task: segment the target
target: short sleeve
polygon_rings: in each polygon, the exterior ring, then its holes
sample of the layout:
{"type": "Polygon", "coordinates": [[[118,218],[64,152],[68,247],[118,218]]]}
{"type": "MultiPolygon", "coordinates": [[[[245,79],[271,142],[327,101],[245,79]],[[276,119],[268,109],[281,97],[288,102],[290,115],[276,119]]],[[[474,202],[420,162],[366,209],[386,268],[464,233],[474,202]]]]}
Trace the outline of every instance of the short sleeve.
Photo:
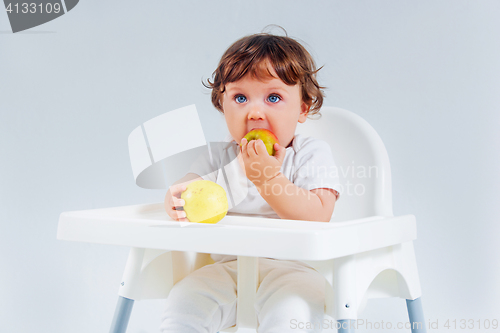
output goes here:
{"type": "Polygon", "coordinates": [[[209,146],[206,146],[206,149],[203,150],[195,160],[190,167],[187,173],[192,173],[196,174],[201,177],[205,180],[210,180],[216,183],[218,166],[212,155],[209,150],[209,146]]]}
{"type": "MultiPolygon", "coordinates": [[[[229,134],[223,141],[209,143],[194,160],[187,173],[193,173],[198,175],[205,180],[216,182],[221,168],[230,162],[227,157],[227,151],[233,140],[229,134]]],[[[232,157],[235,158],[236,154],[232,157]]]]}
{"type": "Polygon", "coordinates": [[[295,172],[293,176],[293,183],[298,186],[307,190],[319,188],[330,188],[340,193],[340,186],[337,167],[333,158],[330,147],[326,142],[318,139],[309,137],[298,144],[297,150],[294,160],[295,168],[295,172]]]}

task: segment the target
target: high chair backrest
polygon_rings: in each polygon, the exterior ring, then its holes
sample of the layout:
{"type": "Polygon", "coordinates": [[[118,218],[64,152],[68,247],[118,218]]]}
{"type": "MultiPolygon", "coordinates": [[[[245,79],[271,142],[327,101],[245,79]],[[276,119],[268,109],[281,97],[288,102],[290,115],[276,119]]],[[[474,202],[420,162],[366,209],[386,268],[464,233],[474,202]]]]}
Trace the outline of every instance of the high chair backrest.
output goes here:
{"type": "Polygon", "coordinates": [[[374,129],[361,117],[347,110],[331,107],[323,107],[320,112],[322,116],[318,119],[309,119],[304,123],[297,126],[296,133],[314,137],[324,140],[330,145],[336,166],[331,172],[338,172],[342,191],[333,216],[332,221],[341,221],[373,216],[393,216],[392,207],[392,193],[390,164],[387,152],[381,139],[374,129]]]}

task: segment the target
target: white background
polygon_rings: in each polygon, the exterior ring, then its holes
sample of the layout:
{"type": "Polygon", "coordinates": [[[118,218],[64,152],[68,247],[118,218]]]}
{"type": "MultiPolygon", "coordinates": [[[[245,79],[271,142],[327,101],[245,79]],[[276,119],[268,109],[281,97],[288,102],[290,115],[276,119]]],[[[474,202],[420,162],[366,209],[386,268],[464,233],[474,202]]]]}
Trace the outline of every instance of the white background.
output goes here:
{"type": "MultiPolygon", "coordinates": [[[[134,185],[127,149],[127,135],[140,124],[164,112],[195,103],[208,140],[218,140],[226,127],[222,117],[211,107],[209,93],[200,82],[210,77],[224,50],[238,38],[261,30],[270,23],[282,25],[290,36],[303,41],[321,67],[319,81],[328,87],[325,105],[342,107],[360,115],[376,129],[386,145],[392,164],[394,215],[416,214],[419,235],[415,245],[427,320],[439,321],[442,332],[449,332],[441,325],[448,319],[500,319],[499,219],[500,121],[500,1],[493,1],[228,1],[102,1],[82,0],[73,10],[58,19],[22,33],[12,34],[6,13],[0,11],[0,332],[107,332],[115,308],[117,291],[129,249],[114,246],[56,241],[58,214],[67,211],[162,201],[165,191],[145,190],[134,185]]],[[[128,333],[158,332],[162,302],[145,300],[135,304],[128,333]]],[[[407,321],[404,300],[391,299],[370,302],[360,317],[375,321],[407,321]]]]}

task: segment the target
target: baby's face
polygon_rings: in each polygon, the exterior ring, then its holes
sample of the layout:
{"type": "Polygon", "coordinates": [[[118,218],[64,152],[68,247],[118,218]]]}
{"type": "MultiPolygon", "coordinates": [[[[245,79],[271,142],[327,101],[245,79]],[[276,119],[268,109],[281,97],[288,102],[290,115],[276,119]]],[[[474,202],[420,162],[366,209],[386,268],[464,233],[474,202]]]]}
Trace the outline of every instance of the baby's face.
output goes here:
{"type": "MultiPolygon", "coordinates": [[[[308,106],[302,101],[300,85],[289,86],[278,78],[272,78],[265,81],[261,81],[249,75],[247,75],[238,81],[227,84],[225,92],[223,96],[222,103],[226,122],[230,133],[237,143],[240,143],[245,134],[255,128],[264,128],[273,132],[277,137],[281,146],[287,147],[293,138],[295,131],[298,122],[303,123],[307,118],[308,106]]],[[[271,73],[277,77],[276,73],[270,68],[271,73]]]]}

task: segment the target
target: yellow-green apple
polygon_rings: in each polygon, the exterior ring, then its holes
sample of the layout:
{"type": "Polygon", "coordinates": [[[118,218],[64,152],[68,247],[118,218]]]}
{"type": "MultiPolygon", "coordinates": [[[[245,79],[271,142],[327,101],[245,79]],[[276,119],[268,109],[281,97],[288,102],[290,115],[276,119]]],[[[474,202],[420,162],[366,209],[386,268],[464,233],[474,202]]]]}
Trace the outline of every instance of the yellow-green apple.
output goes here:
{"type": "Polygon", "coordinates": [[[252,130],[245,135],[244,138],[249,142],[252,140],[256,140],[261,139],[264,143],[266,147],[266,149],[269,155],[274,156],[275,154],[274,144],[279,142],[276,136],[270,131],[266,129],[261,128],[257,128],[252,130]]]}
{"type": "Polygon", "coordinates": [[[199,180],[188,184],[185,191],[181,195],[181,199],[185,200],[185,205],[183,207],[187,218],[190,222],[207,223],[217,223],[227,214],[228,208],[228,203],[225,190],[219,185],[211,181],[205,180],[199,180]]]}

